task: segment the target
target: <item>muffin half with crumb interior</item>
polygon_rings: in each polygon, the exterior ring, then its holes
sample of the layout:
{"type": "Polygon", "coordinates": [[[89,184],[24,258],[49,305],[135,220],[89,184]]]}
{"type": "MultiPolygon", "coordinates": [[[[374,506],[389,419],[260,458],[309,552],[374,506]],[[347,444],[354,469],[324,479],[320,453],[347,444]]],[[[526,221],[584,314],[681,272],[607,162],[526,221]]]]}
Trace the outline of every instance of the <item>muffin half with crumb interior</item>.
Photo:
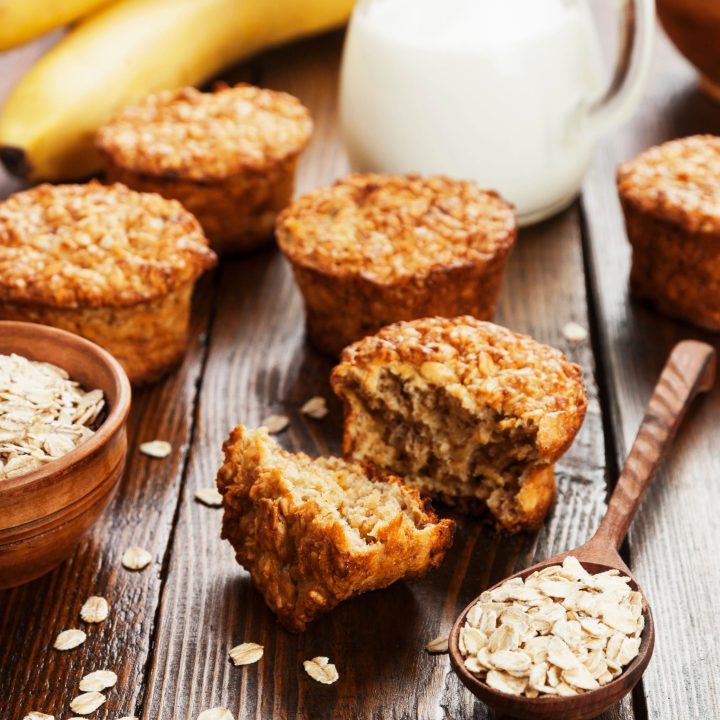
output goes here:
{"type": "Polygon", "coordinates": [[[94,182],[84,185],[43,185],[15,194],[0,204],[0,319],[44,323],[82,335],[107,349],[120,361],[134,385],[159,379],[181,359],[187,346],[191,298],[196,279],[217,262],[196,219],[177,202],[167,200],[156,194],[137,193],[120,184],[108,186],[94,182]]]}
{"type": "Polygon", "coordinates": [[[252,431],[238,425],[224,444],[224,462],[217,476],[218,487],[223,496],[224,511],[222,537],[228,539],[235,550],[238,562],[248,570],[256,587],[287,630],[302,631],[308,623],[348,598],[370,590],[383,588],[400,579],[419,576],[439,564],[451,542],[455,524],[450,520],[439,520],[417,491],[405,486],[397,478],[373,472],[359,464],[346,462],[338,458],[311,458],[302,453],[294,454],[281,449],[264,428],[252,431]]]}
{"type": "Polygon", "coordinates": [[[496,325],[467,317],[431,318],[393,324],[347,348],[331,376],[332,387],[345,403],[344,451],[348,460],[367,461],[441,500],[472,514],[489,513],[499,527],[509,531],[533,529],[540,526],[553,502],[555,491],[553,464],[569,446],[583,421],[587,404],[581,369],[558,351],[496,325]]]}
{"type": "Polygon", "coordinates": [[[290,261],[305,302],[308,334],[313,344],[324,353],[336,356],[343,347],[396,321],[435,315],[450,317],[467,313],[481,319],[492,319],[504,270],[518,230],[514,211],[496,193],[479,189],[471,182],[453,180],[443,177],[395,176],[372,174],[354,174],[328,187],[319,188],[295,200],[278,218],[277,233],[279,247],[290,261]]]}
{"type": "Polygon", "coordinates": [[[312,133],[312,123],[309,112],[298,99],[286,93],[241,84],[234,87],[219,85],[215,91],[205,93],[193,88],[157,93],[126,109],[97,132],[96,145],[104,161],[108,178],[138,190],[154,192],[178,200],[197,217],[215,250],[222,253],[251,250],[272,241],[276,215],[289,201],[293,193],[296,164],[312,133]]]}
{"type": "Polygon", "coordinates": [[[619,168],[617,182],[629,240],[632,246],[631,289],[635,296],[649,301],[661,312],[711,330],[720,330],[720,137],[705,135],[675,140],[650,149],[619,168]]]}

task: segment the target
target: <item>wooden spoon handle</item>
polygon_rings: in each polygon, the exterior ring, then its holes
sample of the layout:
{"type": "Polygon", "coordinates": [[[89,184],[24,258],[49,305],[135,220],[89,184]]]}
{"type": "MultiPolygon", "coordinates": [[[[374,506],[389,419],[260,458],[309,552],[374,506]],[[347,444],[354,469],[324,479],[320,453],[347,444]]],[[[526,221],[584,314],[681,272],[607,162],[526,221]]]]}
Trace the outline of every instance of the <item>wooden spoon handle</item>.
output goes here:
{"type": "Polygon", "coordinates": [[[716,355],[714,348],[707,344],[695,341],[682,341],[674,347],[655,387],[644,418],[609,503],[607,512],[591,541],[606,543],[619,550],[642,498],[692,401],[697,394],[712,389],[715,377],[716,355]]]}

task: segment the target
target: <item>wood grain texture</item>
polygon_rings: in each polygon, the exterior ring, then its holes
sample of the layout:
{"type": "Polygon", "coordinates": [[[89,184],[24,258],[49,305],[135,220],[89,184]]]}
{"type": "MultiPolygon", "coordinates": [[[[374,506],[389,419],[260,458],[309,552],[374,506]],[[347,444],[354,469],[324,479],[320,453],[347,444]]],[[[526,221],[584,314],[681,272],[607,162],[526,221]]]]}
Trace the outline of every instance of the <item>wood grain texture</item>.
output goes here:
{"type": "MultiPolygon", "coordinates": [[[[714,669],[720,668],[720,645],[708,639],[716,636],[720,606],[720,564],[710,558],[720,540],[718,464],[720,389],[697,402],[682,427],[664,467],[650,489],[630,533],[631,565],[653,608],[657,631],[657,650],[643,680],[644,698],[638,696],[639,706],[645,705],[648,718],[720,718],[720,677],[714,669]]],[[[584,188],[583,207],[588,230],[587,245],[601,351],[609,399],[608,413],[618,464],[622,462],[635,435],[654,382],[673,344],[688,337],[705,340],[718,347],[718,337],[662,317],[628,296],[627,285],[630,255],[614,183],[615,167],[651,145],[679,136],[702,132],[720,134],[720,105],[714,105],[698,92],[695,75],[661,35],[650,84],[636,118],[602,146],[584,188]]]]}
{"type": "MultiPolygon", "coordinates": [[[[588,369],[586,377],[591,397],[588,418],[572,450],[558,466],[560,501],[539,538],[496,536],[477,523],[461,518],[453,549],[441,568],[422,580],[397,585],[347,602],[297,636],[283,631],[234,560],[230,545],[219,541],[220,514],[193,501],[194,490],[212,484],[221,458],[220,448],[231,427],[240,422],[255,426],[269,413],[288,414],[292,425],[279,438],[284,446],[317,454],[340,453],[341,411],[327,384],[332,364],[304,343],[302,304],[286,262],[274,251],[223,263],[198,411],[198,420],[160,610],[157,638],[145,711],[152,718],[194,718],[202,709],[224,704],[239,718],[435,718],[488,717],[488,709],[462,688],[445,657],[430,657],[422,651],[426,642],[449,628],[456,614],[476,593],[539,555],[546,555],[587,539],[602,513],[606,493],[602,428],[589,344],[570,348],[562,337],[562,327],[570,319],[588,324],[577,208],[553,222],[523,233],[509,269],[498,320],[564,348],[588,369]],[[331,687],[320,686],[302,672],[302,660],[326,654],[337,664],[342,679],[331,687]],[[264,644],[266,654],[257,666],[236,669],[228,662],[227,650],[244,640],[264,644]],[[319,393],[330,400],[330,415],[321,421],[304,418],[298,410],[305,400],[319,393]]],[[[316,138],[300,166],[299,191],[330,181],[348,170],[338,139],[335,93],[340,36],[335,35],[272,53],[256,64],[256,81],[295,93],[310,107],[316,122],[316,138]]],[[[632,718],[628,703],[607,716],[632,718]]]]}

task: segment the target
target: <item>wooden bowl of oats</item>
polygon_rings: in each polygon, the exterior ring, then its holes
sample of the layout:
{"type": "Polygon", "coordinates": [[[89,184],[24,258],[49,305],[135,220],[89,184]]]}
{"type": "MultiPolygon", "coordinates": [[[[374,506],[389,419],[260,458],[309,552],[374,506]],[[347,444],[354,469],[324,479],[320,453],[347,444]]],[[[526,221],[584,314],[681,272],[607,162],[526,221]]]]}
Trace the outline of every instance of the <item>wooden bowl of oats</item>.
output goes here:
{"type": "Polygon", "coordinates": [[[91,527],[113,497],[123,472],[127,450],[126,424],[131,398],[130,384],[121,366],[109,353],[84,338],[56,328],[37,324],[0,321],[0,589],[17,586],[45,574],[69,556],[86,531],[91,527]]]}

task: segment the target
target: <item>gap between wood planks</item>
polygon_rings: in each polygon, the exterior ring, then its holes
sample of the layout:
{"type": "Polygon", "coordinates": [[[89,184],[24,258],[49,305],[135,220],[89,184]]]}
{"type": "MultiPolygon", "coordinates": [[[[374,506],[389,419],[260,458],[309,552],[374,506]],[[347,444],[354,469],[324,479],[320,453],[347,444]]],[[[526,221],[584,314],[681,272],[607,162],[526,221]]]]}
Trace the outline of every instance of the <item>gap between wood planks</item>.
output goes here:
{"type": "MultiPolygon", "coordinates": [[[[595,360],[595,380],[598,391],[598,400],[600,405],[605,451],[605,474],[607,490],[606,505],[617,482],[620,473],[619,452],[613,430],[613,406],[609,384],[608,368],[605,357],[600,322],[599,304],[598,300],[599,288],[595,280],[595,273],[590,245],[592,240],[587,221],[585,206],[581,202],[579,209],[583,267],[587,301],[587,311],[592,354],[595,360]]],[[[642,677],[632,692],[632,708],[636,720],[649,720],[642,677]]],[[[632,553],[628,535],[619,552],[628,566],[632,568],[632,553]]]]}
{"type": "MultiPolygon", "coordinates": [[[[138,693],[135,711],[142,717],[152,666],[152,658],[154,651],[162,607],[163,592],[168,576],[180,511],[184,496],[184,488],[187,480],[190,451],[194,444],[197,425],[199,400],[205,376],[218,295],[220,268],[215,268],[207,284],[213,289],[208,305],[205,328],[203,335],[203,349],[199,367],[199,372],[195,380],[191,406],[191,417],[187,443],[187,451],[184,455],[174,510],[172,517],[171,528],[168,536],[159,576],[158,601],[154,613],[148,639],[148,655],[142,674],[142,682],[138,693]]],[[[135,447],[134,443],[128,447],[135,447]]]]}

